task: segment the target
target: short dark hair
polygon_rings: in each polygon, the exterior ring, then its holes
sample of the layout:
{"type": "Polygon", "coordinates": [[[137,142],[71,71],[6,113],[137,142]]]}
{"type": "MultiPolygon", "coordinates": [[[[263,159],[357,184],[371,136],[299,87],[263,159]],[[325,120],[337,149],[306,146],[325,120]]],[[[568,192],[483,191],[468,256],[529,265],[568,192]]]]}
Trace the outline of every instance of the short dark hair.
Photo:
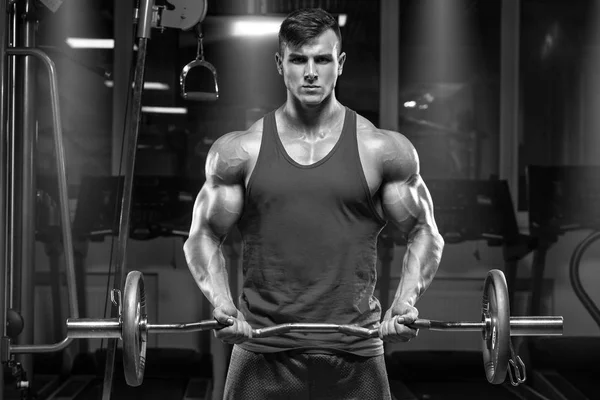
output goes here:
{"type": "Polygon", "coordinates": [[[336,34],[339,42],[338,52],[341,52],[341,47],[342,39],[339,25],[337,19],[326,11],[320,8],[307,8],[294,11],[289,14],[282,23],[279,32],[279,50],[282,57],[284,45],[288,44],[294,47],[298,47],[306,44],[313,39],[330,29],[336,34]]]}

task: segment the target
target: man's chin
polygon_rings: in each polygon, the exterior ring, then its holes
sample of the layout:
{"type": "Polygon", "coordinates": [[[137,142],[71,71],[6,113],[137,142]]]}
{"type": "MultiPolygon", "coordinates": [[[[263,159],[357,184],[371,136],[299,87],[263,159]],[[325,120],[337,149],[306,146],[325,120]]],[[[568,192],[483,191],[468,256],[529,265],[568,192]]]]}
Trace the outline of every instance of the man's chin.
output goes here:
{"type": "Polygon", "coordinates": [[[299,99],[303,105],[309,106],[316,106],[320,105],[323,101],[324,100],[323,96],[319,95],[303,95],[299,97],[299,99]]]}

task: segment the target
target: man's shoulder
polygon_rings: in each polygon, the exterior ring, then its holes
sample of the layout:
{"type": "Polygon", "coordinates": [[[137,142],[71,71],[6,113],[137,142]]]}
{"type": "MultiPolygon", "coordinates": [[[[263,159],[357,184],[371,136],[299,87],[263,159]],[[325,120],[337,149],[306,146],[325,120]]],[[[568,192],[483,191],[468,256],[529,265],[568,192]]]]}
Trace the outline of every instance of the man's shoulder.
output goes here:
{"type": "Polygon", "coordinates": [[[413,175],[419,173],[419,159],[416,150],[408,138],[399,132],[378,128],[367,119],[357,114],[357,135],[360,148],[364,151],[368,153],[368,157],[379,164],[386,180],[404,180],[413,175]]]}
{"type": "Polygon", "coordinates": [[[225,182],[237,182],[241,180],[252,163],[256,158],[260,149],[262,133],[262,125],[253,124],[249,129],[242,131],[233,131],[220,136],[212,145],[207,158],[206,167],[206,175],[216,177],[225,182]]]}
{"type": "Polygon", "coordinates": [[[212,145],[212,151],[218,154],[222,157],[232,157],[234,156],[241,159],[250,158],[255,155],[255,151],[260,147],[262,136],[262,118],[246,130],[229,132],[219,137],[212,145]]]}
{"type": "Polygon", "coordinates": [[[414,147],[408,138],[399,132],[379,128],[366,118],[358,114],[357,115],[357,133],[359,142],[371,150],[382,154],[382,155],[390,152],[395,153],[411,153],[415,151],[414,147]]]}

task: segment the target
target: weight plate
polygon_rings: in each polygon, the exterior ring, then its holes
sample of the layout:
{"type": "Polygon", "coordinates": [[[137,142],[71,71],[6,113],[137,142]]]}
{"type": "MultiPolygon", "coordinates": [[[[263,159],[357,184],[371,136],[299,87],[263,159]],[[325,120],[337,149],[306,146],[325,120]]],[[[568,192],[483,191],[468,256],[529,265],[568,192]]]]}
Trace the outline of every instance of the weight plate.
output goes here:
{"type": "Polygon", "coordinates": [[[9,308],[6,312],[6,335],[12,339],[16,339],[20,334],[23,330],[24,326],[24,320],[20,313],[13,309],[9,308]]]}
{"type": "Polygon", "coordinates": [[[510,354],[510,307],[508,297],[508,290],[506,280],[502,271],[498,270],[490,270],[485,280],[483,292],[482,315],[482,319],[489,322],[483,332],[483,357],[485,370],[488,381],[493,384],[500,384],[504,382],[507,373],[510,354]]]}
{"type": "Polygon", "coordinates": [[[143,275],[140,271],[131,271],[127,276],[124,291],[122,311],[122,330],[123,352],[123,362],[125,377],[127,384],[131,386],[138,386],[142,384],[144,375],[146,353],[147,333],[146,323],[147,319],[143,275]]]}

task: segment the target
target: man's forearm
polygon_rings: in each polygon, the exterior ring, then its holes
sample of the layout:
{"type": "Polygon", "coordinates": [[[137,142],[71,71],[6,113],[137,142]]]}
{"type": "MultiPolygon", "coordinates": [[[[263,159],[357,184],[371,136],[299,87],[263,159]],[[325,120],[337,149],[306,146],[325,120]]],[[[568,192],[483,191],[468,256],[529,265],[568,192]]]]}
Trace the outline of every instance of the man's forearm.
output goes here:
{"type": "Polygon", "coordinates": [[[221,242],[211,237],[204,235],[200,235],[196,238],[189,238],[184,245],[184,252],[188,266],[198,286],[207,299],[215,308],[221,306],[235,304],[233,299],[231,293],[225,259],[222,251],[221,242]]]}
{"type": "Polygon", "coordinates": [[[400,282],[393,300],[392,307],[405,303],[414,306],[420,297],[430,285],[437,271],[441,259],[444,242],[441,236],[438,232],[430,229],[422,228],[410,235],[409,240],[403,261],[402,272],[400,282]]]}

